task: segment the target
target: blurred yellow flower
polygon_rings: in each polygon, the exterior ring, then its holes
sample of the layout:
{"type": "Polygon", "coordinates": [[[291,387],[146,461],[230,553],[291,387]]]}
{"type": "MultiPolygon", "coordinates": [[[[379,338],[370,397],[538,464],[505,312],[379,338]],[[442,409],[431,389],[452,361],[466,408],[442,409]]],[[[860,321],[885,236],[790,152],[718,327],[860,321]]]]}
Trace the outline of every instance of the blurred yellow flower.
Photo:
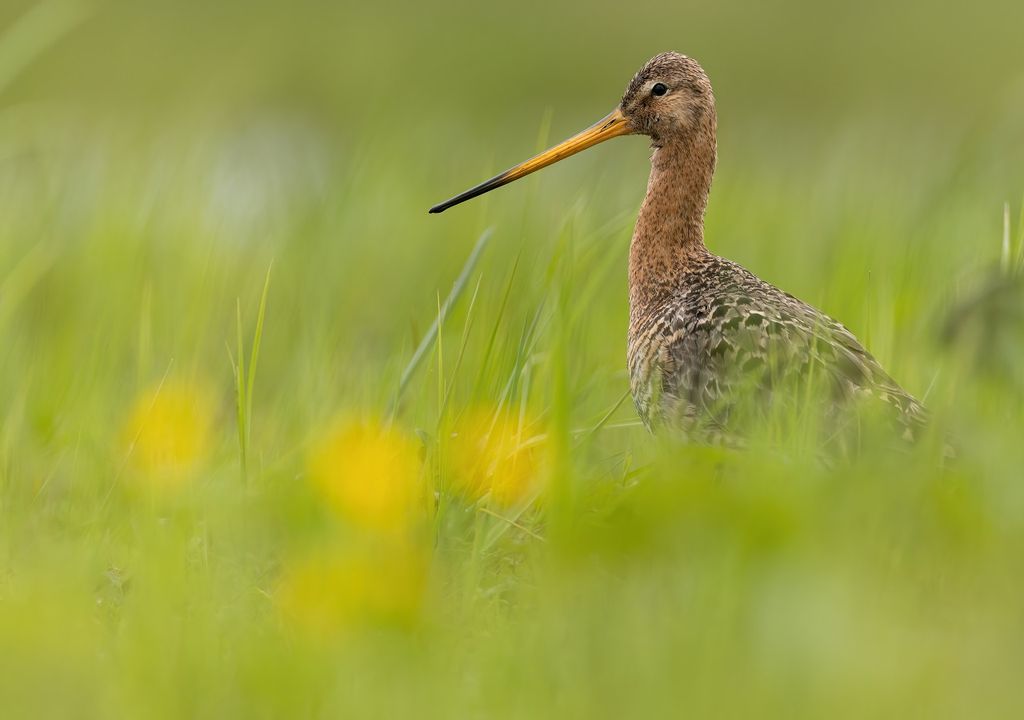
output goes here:
{"type": "Polygon", "coordinates": [[[213,420],[213,406],[207,394],[196,385],[177,381],[167,381],[140,394],[133,405],[123,432],[123,436],[131,462],[139,470],[167,485],[179,484],[206,457],[209,447],[209,436],[213,420]]]}
{"type": "Polygon", "coordinates": [[[383,531],[403,530],[410,527],[417,507],[423,500],[420,458],[418,444],[407,434],[393,426],[386,427],[378,423],[349,421],[339,423],[313,447],[308,460],[308,468],[311,481],[339,513],[352,522],[365,528],[383,531]]]}
{"type": "Polygon", "coordinates": [[[530,426],[504,410],[475,409],[465,413],[457,423],[450,444],[453,486],[467,497],[477,500],[487,495],[498,504],[510,507],[527,499],[539,488],[541,476],[541,435],[531,435],[524,429],[530,426]]]}
{"type": "Polygon", "coordinates": [[[420,615],[427,582],[427,555],[421,550],[404,544],[396,546],[328,550],[300,560],[287,569],[278,584],[273,597],[285,618],[316,637],[329,636],[363,627],[376,626],[411,627],[420,615]]]}

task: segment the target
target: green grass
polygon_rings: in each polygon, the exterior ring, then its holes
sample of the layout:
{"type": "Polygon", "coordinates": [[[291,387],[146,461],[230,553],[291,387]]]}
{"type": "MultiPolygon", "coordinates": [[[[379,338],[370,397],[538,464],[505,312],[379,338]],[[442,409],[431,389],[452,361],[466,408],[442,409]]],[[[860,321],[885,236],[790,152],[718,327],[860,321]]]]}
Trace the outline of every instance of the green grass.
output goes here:
{"type": "MultiPolygon", "coordinates": [[[[436,218],[426,208],[606,112],[649,43],[633,36],[615,46],[616,23],[597,12],[584,27],[623,67],[602,56],[577,85],[526,84],[534,66],[487,55],[461,85],[439,80],[432,100],[413,65],[381,59],[385,86],[412,77],[407,108],[347,64],[376,40],[421,53],[429,71],[477,49],[469,20],[459,45],[422,49],[415,11],[379,35],[340,30],[350,44],[302,40],[318,23],[315,5],[283,25],[273,7],[209,18],[200,10],[50,5],[0,44],[5,103],[0,113],[0,708],[2,717],[1018,717],[1024,523],[1021,286],[1024,110],[1007,57],[976,38],[968,58],[998,101],[971,106],[977,88],[959,83],[943,97],[916,54],[945,35],[941,18],[923,39],[898,23],[917,82],[913,109],[874,107],[870,87],[843,74],[838,87],[811,73],[823,99],[818,113],[798,112],[803,85],[789,77],[761,116],[762,87],[743,100],[748,37],[706,8],[707,37],[693,37],[712,71],[723,115],[719,164],[708,217],[708,246],[844,321],[907,389],[924,399],[960,450],[957,461],[941,465],[935,441],[898,453],[867,436],[861,454],[826,464],[783,417],[747,452],[684,445],[646,434],[625,395],[626,247],[646,177],[644,141],[622,139],[436,218]],[[359,615],[346,632],[316,632],[282,607],[282,582],[301,560],[337,550],[377,557],[381,586],[408,595],[388,564],[388,544],[333,510],[310,481],[309,455],[339,417],[374,417],[414,440],[428,497],[414,542],[430,559],[418,609],[359,615]],[[466,502],[453,487],[454,429],[480,409],[502,409],[535,445],[549,492],[529,507],[466,502]],[[193,392],[210,411],[193,467],[181,473],[146,465],[145,424],[172,388],[193,392]],[[182,67],[165,57],[165,30],[182,45],[182,67]],[[500,89],[476,80],[490,72],[507,80],[500,89]],[[1004,252],[1004,203],[1009,203],[1009,250],[1004,252]]],[[[802,40],[831,69],[841,64],[822,38],[802,40]]],[[[524,16],[501,29],[514,44],[532,26],[524,16]]],[[[546,35],[534,51],[571,62],[546,35]]],[[[324,595],[357,592],[325,579],[324,595]]],[[[352,13],[379,30],[370,7],[352,13]]]]}

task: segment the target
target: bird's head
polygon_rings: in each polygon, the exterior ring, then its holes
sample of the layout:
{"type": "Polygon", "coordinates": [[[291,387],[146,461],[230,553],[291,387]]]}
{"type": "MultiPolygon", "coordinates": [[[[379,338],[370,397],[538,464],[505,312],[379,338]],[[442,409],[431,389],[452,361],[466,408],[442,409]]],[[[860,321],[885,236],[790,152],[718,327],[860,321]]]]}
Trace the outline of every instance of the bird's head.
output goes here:
{"type": "Polygon", "coordinates": [[[674,137],[686,136],[698,130],[710,114],[714,113],[714,100],[711,85],[702,67],[692,58],[673,52],[667,52],[654,57],[634,76],[628,85],[617,111],[622,115],[633,133],[648,135],[657,146],[674,137]]]}
{"type": "Polygon", "coordinates": [[[710,82],[700,65],[694,60],[678,53],[669,52],[655,56],[632,78],[618,107],[593,126],[532,158],[430,209],[430,213],[438,213],[460,203],[490,191],[611,138],[631,134],[649,135],[656,147],[675,139],[684,138],[698,131],[704,121],[714,116],[714,102],[710,82]]]}

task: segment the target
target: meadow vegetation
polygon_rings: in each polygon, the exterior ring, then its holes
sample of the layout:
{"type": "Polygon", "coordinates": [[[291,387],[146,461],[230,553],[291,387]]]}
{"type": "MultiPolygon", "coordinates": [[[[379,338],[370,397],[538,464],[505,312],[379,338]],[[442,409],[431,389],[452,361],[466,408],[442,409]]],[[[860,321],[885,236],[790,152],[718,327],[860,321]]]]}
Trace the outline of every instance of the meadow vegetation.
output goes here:
{"type": "Polygon", "coordinates": [[[1024,523],[1024,74],[1019,3],[977,2],[968,17],[939,17],[924,3],[825,6],[793,0],[764,6],[639,3],[634,18],[613,2],[483,8],[458,0],[439,6],[121,2],[6,2],[0,12],[0,717],[50,717],[1016,717],[1022,712],[1024,523]],[[708,246],[841,320],[935,416],[935,435],[911,449],[894,449],[865,428],[861,452],[825,463],[798,417],[767,423],[745,451],[682,444],[644,431],[625,393],[626,260],[629,235],[647,175],[644,140],[625,137],[436,218],[426,208],[605,115],[644,59],[669,47],[701,58],[715,85],[720,115],[719,164],[707,220],[708,246]],[[958,446],[956,461],[942,461],[943,437],[958,446]]]}

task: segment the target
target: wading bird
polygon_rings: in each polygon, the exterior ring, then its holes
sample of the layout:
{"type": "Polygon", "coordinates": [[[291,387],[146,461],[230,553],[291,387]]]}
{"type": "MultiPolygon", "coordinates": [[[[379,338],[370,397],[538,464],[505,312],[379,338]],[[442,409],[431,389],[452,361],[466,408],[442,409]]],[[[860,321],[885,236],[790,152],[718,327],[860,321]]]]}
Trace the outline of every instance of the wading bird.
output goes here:
{"type": "Polygon", "coordinates": [[[637,410],[648,428],[668,424],[703,442],[743,443],[742,407],[744,403],[771,407],[797,398],[812,384],[829,417],[836,417],[839,409],[866,403],[882,409],[908,440],[926,420],[926,412],[914,398],[902,389],[844,326],[809,305],[763,281],[739,265],[711,253],[704,244],[704,216],[716,161],[716,106],[709,78],[697,61],[671,51],[654,57],[631,79],[618,107],[598,123],[552,148],[430,209],[435,214],[506,184],[613,137],[635,133],[650,137],[653,150],[648,187],[633,233],[629,253],[629,325],[627,354],[631,391],[637,410]]]}

